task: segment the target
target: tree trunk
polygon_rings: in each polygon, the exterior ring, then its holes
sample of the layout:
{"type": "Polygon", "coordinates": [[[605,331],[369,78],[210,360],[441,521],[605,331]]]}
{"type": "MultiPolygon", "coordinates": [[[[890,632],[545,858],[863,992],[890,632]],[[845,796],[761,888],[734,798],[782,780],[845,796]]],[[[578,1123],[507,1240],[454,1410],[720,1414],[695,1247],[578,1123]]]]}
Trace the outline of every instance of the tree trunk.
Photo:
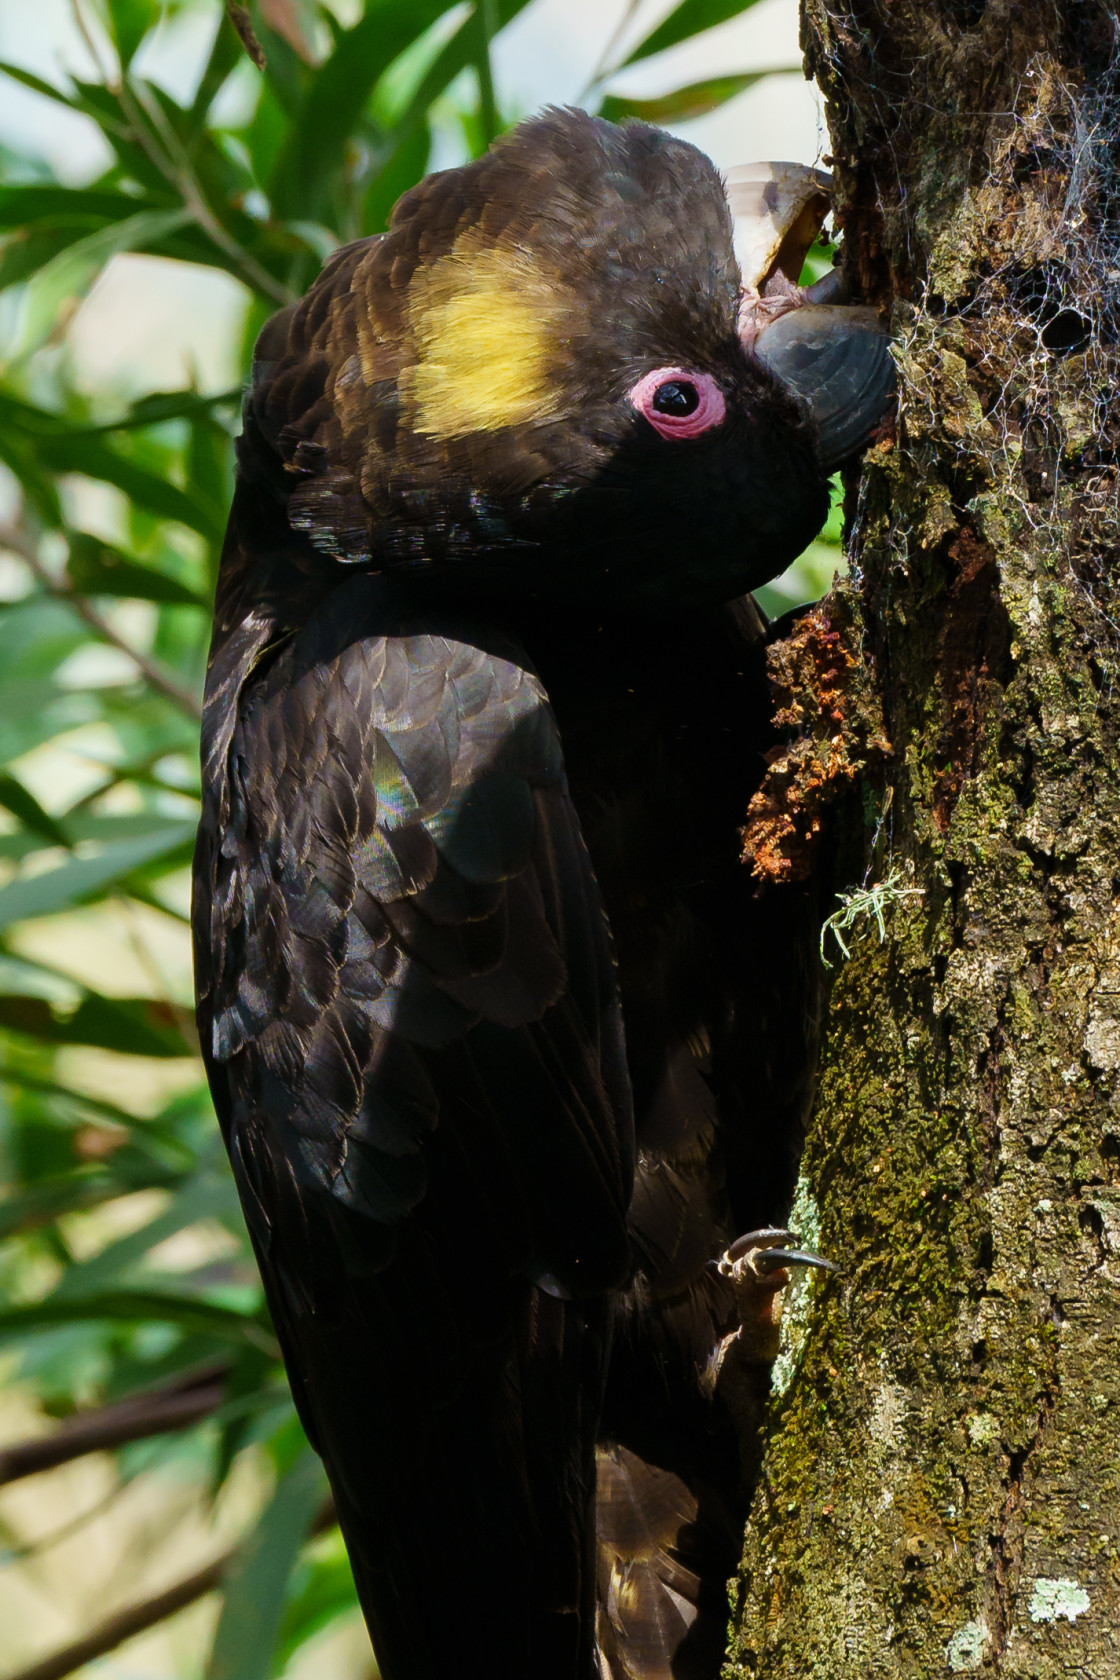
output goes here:
{"type": "Polygon", "coordinates": [[[1114,1677],[1120,1670],[1120,642],[1117,394],[1120,374],[1120,83],[1116,13],[1093,1],[805,0],[807,62],[826,93],[849,252],[867,297],[893,306],[901,394],[897,435],[872,449],[850,494],[852,575],[775,658],[785,718],[803,729],[753,805],[747,845],[760,875],[803,874],[828,794],[836,794],[813,864],[850,895],[824,937],[833,990],[795,1217],[845,1269],[841,1280],[813,1282],[788,1318],[764,1465],[746,1537],[728,1673],[774,1680],[961,1674],[1114,1677]]]}

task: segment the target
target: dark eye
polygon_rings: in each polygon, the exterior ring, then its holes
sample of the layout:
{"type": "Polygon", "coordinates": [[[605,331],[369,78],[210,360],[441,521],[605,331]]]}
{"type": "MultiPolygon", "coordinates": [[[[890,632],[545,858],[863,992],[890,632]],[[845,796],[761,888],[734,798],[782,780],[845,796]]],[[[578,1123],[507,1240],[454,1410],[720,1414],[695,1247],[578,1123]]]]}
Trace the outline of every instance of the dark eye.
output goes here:
{"type": "Polygon", "coordinates": [[[671,380],[659,385],[653,395],[651,407],[659,414],[680,418],[684,418],[694,413],[700,405],[700,396],[695,386],[690,382],[678,380],[671,380]]]}
{"type": "Polygon", "coordinates": [[[697,437],[723,421],[726,413],[726,404],[722,391],[712,375],[678,366],[666,366],[650,370],[628,392],[629,404],[665,439],[688,439],[697,437]]]}

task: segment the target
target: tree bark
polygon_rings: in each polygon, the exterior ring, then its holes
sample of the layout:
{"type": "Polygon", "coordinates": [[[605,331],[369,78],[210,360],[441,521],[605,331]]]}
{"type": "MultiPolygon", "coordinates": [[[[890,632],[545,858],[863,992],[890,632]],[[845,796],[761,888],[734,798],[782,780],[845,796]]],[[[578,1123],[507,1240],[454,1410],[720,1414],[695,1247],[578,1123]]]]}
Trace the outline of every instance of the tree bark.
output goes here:
{"type": "Polygon", "coordinates": [[[1120,1671],[1120,705],[1120,423],[1120,83],[1117,14],[1095,1],[805,0],[804,45],[827,100],[848,251],[865,295],[892,307],[901,387],[897,435],[873,448],[849,494],[851,575],[776,659],[784,719],[802,730],[753,807],[747,845],[760,875],[803,873],[828,794],[836,794],[811,864],[850,894],[840,931],[851,958],[824,932],[834,982],[795,1215],[845,1269],[840,1281],[813,1282],[788,1318],[764,1464],[746,1536],[727,1673],[776,1680],[964,1674],[1113,1677],[1120,1671]]]}

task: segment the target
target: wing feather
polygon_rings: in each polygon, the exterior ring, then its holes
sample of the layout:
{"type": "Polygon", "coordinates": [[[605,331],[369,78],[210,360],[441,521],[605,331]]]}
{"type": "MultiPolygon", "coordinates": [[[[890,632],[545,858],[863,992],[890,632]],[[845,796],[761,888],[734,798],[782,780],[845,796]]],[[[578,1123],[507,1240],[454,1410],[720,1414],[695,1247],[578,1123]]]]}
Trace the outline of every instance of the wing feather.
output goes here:
{"type": "Polygon", "coordinates": [[[593,1445],[608,1343],[606,1298],[630,1266],[625,1221],[632,1176],[630,1096],[607,925],[564,778],[560,744],[542,686],[525,663],[471,639],[400,622],[393,596],[373,577],[350,574],[293,630],[253,653],[238,690],[219,654],[218,703],[236,716],[211,722],[211,749],[195,879],[200,1015],[211,1082],[301,1415],[331,1474],[359,1586],[387,1680],[443,1674],[463,1639],[487,1639],[498,1672],[519,1673],[549,1650],[557,1678],[577,1672],[591,1645],[593,1445]],[[455,1557],[455,1582],[438,1588],[454,1637],[427,1615],[438,1556],[455,1557]],[[495,1636],[491,1586],[496,1578],[509,1607],[495,1636]]]}

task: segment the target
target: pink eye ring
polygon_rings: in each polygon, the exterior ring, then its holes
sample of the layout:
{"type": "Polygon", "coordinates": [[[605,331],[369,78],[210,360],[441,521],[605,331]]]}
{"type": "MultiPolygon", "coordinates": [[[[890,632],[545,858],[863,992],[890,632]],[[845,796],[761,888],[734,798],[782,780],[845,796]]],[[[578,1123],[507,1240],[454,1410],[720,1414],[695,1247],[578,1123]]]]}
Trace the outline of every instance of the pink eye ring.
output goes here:
{"type": "Polygon", "coordinates": [[[695,437],[724,421],[726,410],[725,398],[717,383],[710,375],[675,367],[663,367],[647,373],[629,392],[629,400],[634,409],[648,421],[661,436],[675,439],[695,437]]]}

